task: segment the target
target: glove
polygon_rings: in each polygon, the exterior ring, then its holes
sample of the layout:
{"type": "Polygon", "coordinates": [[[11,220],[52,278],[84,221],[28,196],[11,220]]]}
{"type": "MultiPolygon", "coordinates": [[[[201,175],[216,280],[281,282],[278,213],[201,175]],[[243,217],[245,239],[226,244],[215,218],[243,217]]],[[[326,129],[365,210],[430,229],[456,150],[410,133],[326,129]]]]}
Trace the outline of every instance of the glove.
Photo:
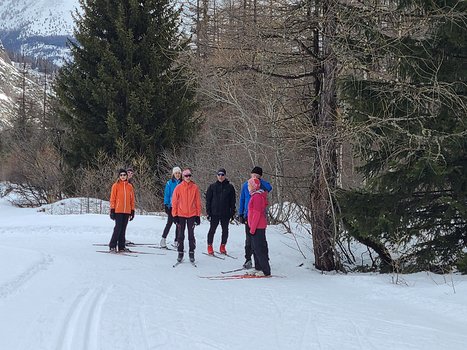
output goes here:
{"type": "Polygon", "coordinates": [[[111,209],[110,212],[110,218],[113,220],[115,220],[115,209],[111,209]]]}
{"type": "Polygon", "coordinates": [[[171,211],[171,207],[170,209],[167,205],[164,205],[165,213],[168,215],[170,215],[171,211]]]}
{"type": "Polygon", "coordinates": [[[200,216],[195,216],[195,220],[194,221],[195,225],[200,225],[200,216]]]}
{"type": "Polygon", "coordinates": [[[211,220],[211,216],[210,215],[206,215],[208,216],[206,217],[209,222],[211,220]]]}
{"type": "Polygon", "coordinates": [[[180,222],[179,217],[178,216],[174,216],[173,219],[173,221],[177,226],[180,222]]]}
{"type": "Polygon", "coordinates": [[[230,221],[233,221],[235,218],[235,212],[234,210],[231,214],[230,219],[230,221]]]}
{"type": "Polygon", "coordinates": [[[133,210],[132,209],[129,220],[132,221],[134,219],[135,215],[135,211],[133,210]]]}
{"type": "Polygon", "coordinates": [[[238,221],[242,224],[245,224],[245,219],[243,215],[239,215],[238,217],[238,221]]]}

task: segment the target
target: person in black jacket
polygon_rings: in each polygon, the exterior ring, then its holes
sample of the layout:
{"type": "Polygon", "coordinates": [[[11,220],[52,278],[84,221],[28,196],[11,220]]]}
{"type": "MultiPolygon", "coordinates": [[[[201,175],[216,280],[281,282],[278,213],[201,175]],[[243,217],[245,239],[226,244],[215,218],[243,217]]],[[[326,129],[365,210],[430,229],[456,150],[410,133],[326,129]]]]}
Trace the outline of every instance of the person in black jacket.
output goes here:
{"type": "Polygon", "coordinates": [[[229,221],[235,216],[236,210],[235,206],[236,200],[236,195],[235,190],[226,177],[226,170],[222,167],[217,173],[217,181],[210,185],[206,193],[206,208],[207,218],[210,222],[210,228],[207,236],[208,250],[208,254],[215,254],[212,246],[215,233],[220,221],[222,229],[222,235],[220,249],[220,254],[227,254],[226,250],[226,246],[228,238],[228,231],[229,221]]]}

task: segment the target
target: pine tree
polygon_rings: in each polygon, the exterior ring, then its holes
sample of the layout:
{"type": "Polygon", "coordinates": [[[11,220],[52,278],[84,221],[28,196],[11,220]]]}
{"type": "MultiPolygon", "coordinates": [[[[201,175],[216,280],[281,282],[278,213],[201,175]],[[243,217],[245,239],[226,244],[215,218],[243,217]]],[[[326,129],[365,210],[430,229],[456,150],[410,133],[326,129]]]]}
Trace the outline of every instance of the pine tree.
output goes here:
{"type": "Polygon", "coordinates": [[[195,107],[194,96],[194,86],[186,70],[179,59],[187,44],[179,32],[180,12],[166,0],[108,0],[90,1],[80,0],[82,15],[76,13],[75,17],[77,28],[75,32],[76,41],[69,42],[74,60],[62,67],[56,82],[56,92],[61,105],[61,116],[70,129],[67,160],[74,167],[88,163],[102,150],[110,154],[115,154],[117,139],[122,138],[130,145],[132,152],[145,155],[154,164],[161,149],[174,147],[187,140],[194,130],[193,115],[195,107]]]}
{"type": "Polygon", "coordinates": [[[355,148],[362,161],[361,172],[367,181],[362,189],[341,193],[341,201],[344,222],[351,235],[377,249],[384,264],[394,264],[394,258],[389,253],[397,248],[401,267],[419,269],[444,269],[452,266],[467,246],[467,85],[467,29],[465,25],[467,4],[456,0],[412,1],[408,0],[393,3],[379,12],[378,23],[361,22],[360,31],[352,39],[354,44],[364,47],[358,65],[362,69],[358,75],[355,71],[341,84],[349,123],[356,131],[355,148]]]}

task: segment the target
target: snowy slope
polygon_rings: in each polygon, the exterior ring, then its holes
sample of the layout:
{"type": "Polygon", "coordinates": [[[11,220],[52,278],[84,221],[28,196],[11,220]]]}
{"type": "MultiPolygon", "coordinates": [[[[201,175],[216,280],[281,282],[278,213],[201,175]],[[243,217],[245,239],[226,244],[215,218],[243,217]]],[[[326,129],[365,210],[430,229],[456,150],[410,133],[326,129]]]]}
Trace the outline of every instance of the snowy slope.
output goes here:
{"type": "Polygon", "coordinates": [[[74,21],[72,15],[76,9],[80,9],[79,0],[0,0],[0,40],[9,51],[24,54],[28,56],[39,58],[47,58],[59,66],[63,65],[64,61],[70,58],[70,52],[66,45],[67,39],[73,36],[74,21]]]}
{"type": "Polygon", "coordinates": [[[79,8],[79,0],[4,0],[0,2],[0,30],[19,30],[21,33],[20,37],[39,36],[71,35],[73,31],[73,22],[72,13],[74,9],[79,8]]]}
{"type": "MultiPolygon", "coordinates": [[[[18,108],[18,102],[22,94],[22,84],[23,76],[19,69],[15,67],[6,54],[0,48],[0,130],[11,125],[12,117],[15,115],[18,108]]],[[[43,88],[37,83],[31,79],[31,71],[26,75],[25,84],[25,88],[27,92],[27,98],[32,99],[39,109],[43,106],[42,101],[43,88]]]]}
{"type": "MultiPolygon", "coordinates": [[[[452,279],[425,273],[402,276],[403,284],[391,284],[391,275],[365,274],[322,274],[312,269],[312,259],[304,260],[295,248],[292,238],[282,234],[279,227],[268,227],[268,236],[272,273],[284,277],[250,280],[207,280],[198,276],[219,275],[220,271],[235,268],[242,264],[244,234],[242,226],[230,226],[229,252],[239,259],[218,260],[201,254],[205,249],[208,224],[205,220],[196,230],[197,244],[197,269],[188,263],[172,268],[176,252],[145,248],[138,249],[156,254],[130,257],[96,253],[92,242],[108,242],[114,223],[105,215],[51,215],[32,209],[14,209],[5,199],[0,199],[0,245],[2,253],[0,257],[0,349],[184,349],[294,349],[437,349],[464,350],[467,343],[467,276],[452,275],[452,279]]],[[[163,216],[138,216],[129,225],[127,238],[136,242],[158,242],[165,223],[163,216]]],[[[219,244],[220,232],[216,232],[215,245],[219,244]]]]}

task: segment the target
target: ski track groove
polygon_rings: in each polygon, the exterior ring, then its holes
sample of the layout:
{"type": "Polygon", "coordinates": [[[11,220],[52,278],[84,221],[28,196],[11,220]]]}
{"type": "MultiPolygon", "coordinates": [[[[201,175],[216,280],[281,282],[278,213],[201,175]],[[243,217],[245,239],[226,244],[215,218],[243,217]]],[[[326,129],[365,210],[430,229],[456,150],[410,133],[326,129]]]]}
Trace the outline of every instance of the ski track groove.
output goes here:
{"type": "Polygon", "coordinates": [[[17,276],[15,279],[0,286],[0,298],[5,298],[14,293],[24,285],[35,276],[38,272],[47,270],[47,267],[52,264],[53,260],[52,256],[48,255],[43,255],[42,259],[36,264],[30,267],[25,271],[17,276]]]}
{"type": "Polygon", "coordinates": [[[70,306],[68,312],[63,321],[63,325],[59,334],[56,350],[65,350],[82,349],[91,350],[99,348],[98,339],[98,330],[102,313],[102,308],[111,287],[104,291],[101,288],[85,289],[78,295],[70,306]]]}
{"type": "Polygon", "coordinates": [[[138,318],[139,330],[141,334],[143,345],[144,343],[144,349],[152,349],[155,347],[150,347],[148,338],[147,333],[147,328],[146,323],[144,319],[142,314],[141,307],[138,310],[138,318]]]}
{"type": "Polygon", "coordinates": [[[362,330],[361,327],[349,316],[349,320],[354,329],[354,332],[358,342],[358,345],[359,349],[364,349],[368,346],[370,346],[370,348],[376,348],[376,347],[371,340],[372,339],[366,339],[365,334],[362,330]]]}

